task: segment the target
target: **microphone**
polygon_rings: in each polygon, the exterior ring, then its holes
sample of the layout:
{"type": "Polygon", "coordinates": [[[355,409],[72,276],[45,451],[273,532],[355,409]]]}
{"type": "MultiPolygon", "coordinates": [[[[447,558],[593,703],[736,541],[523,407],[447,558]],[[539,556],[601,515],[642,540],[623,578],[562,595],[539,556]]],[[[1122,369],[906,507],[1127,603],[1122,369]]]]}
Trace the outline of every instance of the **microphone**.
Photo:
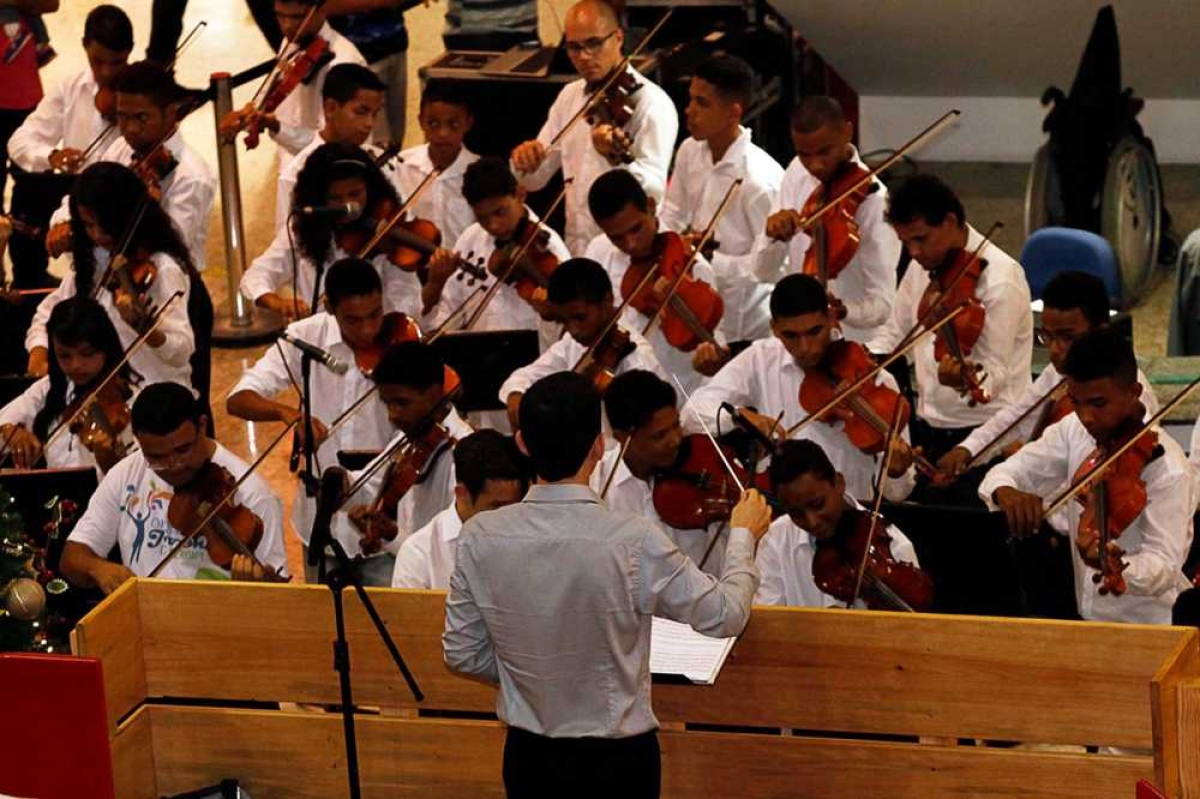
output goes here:
{"type": "Polygon", "coordinates": [[[326,548],[332,541],[332,519],[342,503],[342,496],[345,490],[348,474],[346,470],[339,466],[330,466],[321,474],[308,553],[308,565],[315,567],[319,564],[326,548]]]}
{"type": "Polygon", "coordinates": [[[736,426],[748,434],[769,451],[774,451],[777,444],[765,435],[736,408],[728,402],[722,402],[719,408],[728,414],[736,426]]]}
{"type": "Polygon", "coordinates": [[[39,618],[46,604],[46,593],[42,586],[34,579],[22,577],[11,580],[0,591],[4,608],[8,614],[17,619],[24,621],[33,621],[39,618]]]}
{"type": "Polygon", "coordinates": [[[332,372],[339,375],[343,375],[349,370],[349,364],[330,352],[289,334],[285,330],[279,334],[281,338],[324,366],[332,372]]]}
{"type": "Polygon", "coordinates": [[[296,210],[296,214],[302,216],[309,216],[356,217],[362,212],[362,206],[354,202],[331,204],[315,206],[302,206],[296,210]]]}

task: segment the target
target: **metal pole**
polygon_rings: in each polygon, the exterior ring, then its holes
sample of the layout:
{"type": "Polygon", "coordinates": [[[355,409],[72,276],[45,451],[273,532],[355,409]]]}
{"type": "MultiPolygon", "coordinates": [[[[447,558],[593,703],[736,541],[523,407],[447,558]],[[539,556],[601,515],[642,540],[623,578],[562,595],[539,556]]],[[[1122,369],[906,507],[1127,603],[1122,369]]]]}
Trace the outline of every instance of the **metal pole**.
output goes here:
{"type": "Polygon", "coordinates": [[[272,340],[284,326],[278,315],[263,309],[256,309],[240,291],[240,282],[247,265],[236,142],[222,140],[219,128],[220,122],[232,109],[231,74],[220,71],[209,76],[214,98],[214,118],[217,131],[217,149],[228,290],[228,310],[215,318],[212,340],[215,346],[238,347],[272,340]]]}

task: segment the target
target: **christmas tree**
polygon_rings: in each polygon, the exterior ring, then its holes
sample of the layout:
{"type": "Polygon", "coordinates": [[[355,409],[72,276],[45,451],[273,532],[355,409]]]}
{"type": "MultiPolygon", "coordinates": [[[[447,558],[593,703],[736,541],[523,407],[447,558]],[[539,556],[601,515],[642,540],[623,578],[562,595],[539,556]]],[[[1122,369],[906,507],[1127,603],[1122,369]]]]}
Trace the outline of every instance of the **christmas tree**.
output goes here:
{"type": "MultiPolygon", "coordinates": [[[[21,518],[15,511],[13,497],[0,488],[0,651],[66,652],[61,621],[55,613],[47,610],[47,595],[56,596],[67,591],[67,584],[48,569],[45,560],[45,549],[38,546],[25,532],[21,518]]],[[[61,518],[64,511],[74,511],[55,500],[55,519],[61,518]]]]}

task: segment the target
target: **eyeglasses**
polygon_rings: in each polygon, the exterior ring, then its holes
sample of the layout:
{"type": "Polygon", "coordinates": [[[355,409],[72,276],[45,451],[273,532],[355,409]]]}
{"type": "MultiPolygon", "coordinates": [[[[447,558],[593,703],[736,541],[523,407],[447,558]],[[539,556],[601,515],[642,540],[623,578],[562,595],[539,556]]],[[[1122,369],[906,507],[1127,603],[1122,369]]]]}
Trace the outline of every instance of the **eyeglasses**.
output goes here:
{"type": "Polygon", "coordinates": [[[601,37],[592,37],[579,42],[573,41],[567,41],[565,46],[570,55],[579,55],[585,53],[589,55],[596,55],[607,41],[617,33],[616,29],[601,37]]]}
{"type": "Polygon", "coordinates": [[[149,467],[153,469],[168,468],[185,463],[192,453],[201,437],[197,436],[181,450],[177,449],[164,455],[147,455],[143,449],[143,457],[149,467]]]}
{"type": "Polygon", "coordinates": [[[1068,345],[1072,344],[1077,340],[1082,337],[1083,333],[1066,332],[1058,333],[1042,327],[1034,329],[1034,334],[1036,343],[1041,346],[1049,346],[1056,341],[1068,345]]]}

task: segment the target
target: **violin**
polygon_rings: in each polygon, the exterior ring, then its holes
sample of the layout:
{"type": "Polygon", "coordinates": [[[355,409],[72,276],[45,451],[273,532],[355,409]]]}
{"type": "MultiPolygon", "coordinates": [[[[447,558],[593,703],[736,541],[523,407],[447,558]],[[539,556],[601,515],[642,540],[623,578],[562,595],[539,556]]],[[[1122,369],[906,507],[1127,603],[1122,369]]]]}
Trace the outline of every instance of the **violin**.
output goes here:
{"type": "Polygon", "coordinates": [[[1105,468],[1101,477],[1095,479],[1074,497],[1084,506],[1077,531],[1098,538],[1102,570],[1091,577],[1100,594],[1119,596],[1128,589],[1122,573],[1125,567],[1121,559],[1124,551],[1113,543],[1145,509],[1147,502],[1146,486],[1141,474],[1149,463],[1164,453],[1155,431],[1145,431],[1141,421],[1129,420],[1108,443],[1097,446],[1077,470],[1073,480],[1078,481],[1092,474],[1109,455],[1137,436],[1136,440],[1105,468]]]}
{"type": "Polygon", "coordinates": [[[121,376],[100,385],[97,391],[83,394],[64,411],[64,418],[72,419],[68,430],[91,452],[105,473],[128,454],[128,449],[121,439],[123,432],[128,429],[131,421],[131,414],[128,402],[133,393],[126,382],[121,376]]]}
{"type": "Polygon", "coordinates": [[[737,461],[732,449],[722,445],[725,460],[733,467],[736,477],[731,475],[717,451],[714,442],[702,433],[685,436],[681,445],[677,462],[669,469],[656,476],[652,492],[652,498],[655,511],[663,522],[677,529],[702,529],[714,522],[727,520],[741,497],[741,485],[749,485],[749,474],[737,461]]]}
{"type": "Polygon", "coordinates": [[[960,306],[964,309],[950,323],[938,330],[934,350],[935,360],[939,363],[949,356],[960,364],[963,381],[959,394],[969,398],[968,404],[972,407],[990,402],[991,397],[982,385],[982,365],[971,363],[968,358],[982,333],[986,318],[985,307],[976,295],[978,282],[987,262],[975,252],[962,249],[952,251],[925,290],[918,306],[918,317],[923,320],[938,319],[960,306]]]}
{"type": "Polygon", "coordinates": [[[803,272],[818,278],[823,286],[837,278],[855,256],[861,240],[861,235],[855,216],[862,202],[879,189],[880,183],[870,179],[870,170],[848,159],[839,167],[830,181],[821,184],[810,194],[801,211],[802,216],[810,217],[835,197],[843,197],[836,207],[819,218],[809,232],[814,242],[804,256],[803,272]]]}
{"type": "Polygon", "coordinates": [[[363,216],[361,220],[372,224],[351,224],[335,232],[335,241],[342,250],[368,260],[379,254],[385,255],[392,264],[405,271],[414,272],[426,265],[430,257],[441,245],[441,233],[435,224],[429,220],[417,218],[406,220],[399,217],[400,207],[390,198],[376,203],[372,213],[363,216]]]}
{"type": "Polygon", "coordinates": [[[637,349],[628,331],[615,324],[611,324],[608,328],[594,344],[584,354],[572,370],[590,380],[602,395],[615,376],[615,370],[623,359],[637,349]]]}
{"type": "Polygon", "coordinates": [[[658,232],[650,257],[632,260],[622,279],[621,286],[622,295],[632,307],[647,316],[656,317],[661,313],[661,327],[664,338],[673,346],[685,352],[693,351],[700,343],[710,343],[723,349],[713,334],[723,315],[723,299],[709,283],[695,279],[687,272],[694,261],[691,248],[677,232],[658,232]],[[666,298],[654,290],[653,282],[646,279],[653,271],[658,277],[676,285],[666,298]]]}
{"type": "Polygon", "coordinates": [[[135,157],[131,165],[132,170],[143,182],[147,187],[148,193],[157,202],[161,201],[162,197],[161,183],[169,176],[178,165],[178,161],[174,156],[165,146],[164,142],[160,142],[149,154],[143,157],[135,157]]]}
{"type": "MultiPolygon", "coordinates": [[[[298,50],[291,58],[286,67],[275,73],[265,94],[254,109],[261,113],[273,113],[299,85],[309,83],[317,76],[321,69],[333,60],[334,55],[327,40],[315,35],[307,45],[298,50]]],[[[226,129],[226,135],[235,134],[239,128],[246,131],[245,141],[247,149],[255,149],[260,142],[262,129],[261,117],[255,115],[248,123],[245,116],[238,116],[234,122],[228,125],[223,122],[222,127],[226,129]]],[[[305,20],[305,26],[311,14],[311,10],[305,20]]]]}
{"type": "Polygon", "coordinates": [[[111,85],[106,85],[99,88],[94,99],[94,107],[101,116],[103,120],[111,124],[115,123],[116,103],[116,93],[111,85]]]}
{"type": "Polygon", "coordinates": [[[134,307],[141,310],[143,317],[148,309],[149,303],[148,293],[157,278],[158,267],[148,256],[140,253],[131,259],[120,253],[113,256],[106,271],[102,287],[112,292],[114,304],[119,305],[122,297],[127,297],[134,307]]]}
{"type": "Polygon", "coordinates": [[[641,87],[634,74],[626,69],[624,64],[620,64],[618,72],[603,83],[589,104],[586,119],[589,125],[610,125],[614,130],[614,136],[610,152],[605,156],[611,166],[618,166],[631,163],[635,160],[632,151],[633,142],[624,129],[632,118],[634,111],[633,96],[641,87]]]}
{"type": "Polygon", "coordinates": [[[1039,439],[1047,427],[1060,421],[1076,411],[1076,406],[1069,394],[1065,380],[1059,383],[1051,392],[1043,406],[1030,437],[1031,441],[1039,439]]]}
{"type": "Polygon", "coordinates": [[[559,260],[548,248],[551,233],[526,215],[519,223],[513,235],[509,240],[498,245],[489,258],[486,267],[488,273],[512,286],[521,298],[531,304],[539,290],[543,292],[548,286],[550,277],[558,268],[559,260]]]}
{"type": "Polygon", "coordinates": [[[870,609],[881,610],[928,611],[932,606],[934,584],[928,574],[915,566],[897,561],[892,554],[890,547],[891,537],[886,531],[882,517],[860,509],[846,509],[831,538],[817,542],[812,564],[812,574],[818,589],[849,605],[854,602],[859,584],[859,571],[862,567],[861,591],[858,595],[870,609]]]}
{"type": "Polygon", "coordinates": [[[369,378],[385,352],[392,345],[421,339],[421,331],[415,320],[402,313],[393,311],[384,314],[380,329],[370,346],[355,350],[355,360],[360,370],[369,378]]]}

